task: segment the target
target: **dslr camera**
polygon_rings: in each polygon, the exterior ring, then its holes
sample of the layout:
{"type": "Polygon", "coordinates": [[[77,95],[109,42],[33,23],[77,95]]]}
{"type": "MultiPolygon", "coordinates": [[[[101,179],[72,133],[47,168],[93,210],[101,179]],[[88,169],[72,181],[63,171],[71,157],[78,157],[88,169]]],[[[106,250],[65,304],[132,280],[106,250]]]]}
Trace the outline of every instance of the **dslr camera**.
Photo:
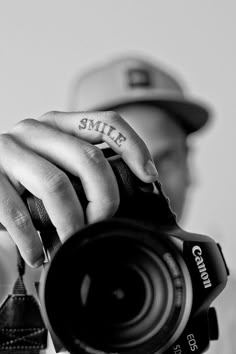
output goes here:
{"type": "MultiPolygon", "coordinates": [[[[84,354],[162,354],[202,353],[210,346],[210,341],[218,339],[218,328],[216,310],[210,305],[225,287],[229,273],[220,246],[210,237],[184,231],[178,224],[159,182],[152,184],[145,184],[132,174],[128,167],[118,156],[109,159],[119,185],[121,202],[115,217],[87,226],[67,240],[64,244],[59,246],[58,237],[40,200],[31,195],[27,196],[26,201],[35,225],[41,235],[45,248],[49,252],[50,260],[45,267],[39,287],[39,296],[43,318],[51,334],[57,352],[64,348],[71,353],[84,354]]],[[[80,181],[73,176],[69,176],[78,196],[85,208],[87,203],[80,181]]]]}

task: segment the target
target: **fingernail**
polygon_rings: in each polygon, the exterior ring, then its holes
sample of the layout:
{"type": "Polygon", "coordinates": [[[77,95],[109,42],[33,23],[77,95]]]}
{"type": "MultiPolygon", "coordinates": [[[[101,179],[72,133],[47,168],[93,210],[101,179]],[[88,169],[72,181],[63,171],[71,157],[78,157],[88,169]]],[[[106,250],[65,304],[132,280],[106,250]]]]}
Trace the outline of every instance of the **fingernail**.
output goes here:
{"type": "Polygon", "coordinates": [[[145,168],[146,172],[149,176],[154,177],[157,179],[158,177],[158,173],[156,168],[154,164],[151,160],[147,160],[149,161],[147,162],[145,168]]]}
{"type": "Polygon", "coordinates": [[[45,256],[43,255],[44,256],[40,256],[37,260],[32,263],[34,264],[31,264],[31,267],[36,268],[40,267],[44,262],[45,260],[45,256]]]}

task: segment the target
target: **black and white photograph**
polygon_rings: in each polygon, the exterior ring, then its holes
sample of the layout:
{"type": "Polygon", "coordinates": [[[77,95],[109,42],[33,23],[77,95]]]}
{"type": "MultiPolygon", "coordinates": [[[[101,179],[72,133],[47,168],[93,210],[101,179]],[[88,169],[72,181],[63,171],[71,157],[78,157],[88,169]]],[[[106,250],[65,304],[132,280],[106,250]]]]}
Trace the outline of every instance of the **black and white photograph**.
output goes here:
{"type": "Polygon", "coordinates": [[[236,314],[236,219],[235,215],[236,147],[236,24],[235,19],[236,5],[233,0],[217,1],[98,0],[19,0],[0,0],[0,354],[202,354],[235,354],[236,314]]]}

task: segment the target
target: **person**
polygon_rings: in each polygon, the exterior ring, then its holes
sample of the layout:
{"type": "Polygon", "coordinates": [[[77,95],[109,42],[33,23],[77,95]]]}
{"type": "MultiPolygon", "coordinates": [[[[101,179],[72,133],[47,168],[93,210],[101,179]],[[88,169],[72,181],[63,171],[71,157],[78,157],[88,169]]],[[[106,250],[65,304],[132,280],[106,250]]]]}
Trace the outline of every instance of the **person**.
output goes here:
{"type": "Polygon", "coordinates": [[[158,168],[158,172],[166,193],[179,220],[182,215],[188,188],[191,183],[191,173],[188,162],[189,152],[189,135],[207,126],[210,120],[209,108],[202,102],[188,98],[180,82],[172,75],[151,61],[144,57],[121,56],[89,70],[75,80],[71,88],[69,100],[70,109],[84,111],[113,110],[119,113],[134,129],[143,139],[147,145],[158,168]]]}
{"type": "MultiPolygon", "coordinates": [[[[144,182],[152,182],[159,178],[162,182],[164,190],[178,219],[181,220],[188,191],[191,184],[191,168],[189,164],[189,137],[207,125],[209,121],[209,111],[206,105],[199,101],[190,98],[176,78],[158,65],[143,57],[123,56],[97,66],[83,74],[73,85],[70,98],[70,112],[49,112],[37,119],[27,119],[20,122],[6,133],[0,135],[0,222],[19,249],[23,258],[30,266],[37,267],[42,264],[44,257],[42,245],[21,195],[26,189],[42,200],[62,242],[85,225],[85,219],[90,223],[113,216],[119,206],[119,193],[117,183],[113,173],[102,152],[100,147],[108,146],[121,156],[135,174],[144,182]],[[84,212],[64,170],[80,177],[89,205],[84,212]]],[[[2,231],[0,241],[0,275],[2,279],[12,281],[14,277],[16,258],[13,248],[6,233],[2,231]]],[[[0,288],[0,300],[4,293],[4,287],[0,288]]],[[[32,270],[27,280],[32,282],[32,270]]],[[[232,353],[221,349],[220,353],[232,353]]]]}
{"type": "MultiPolygon", "coordinates": [[[[190,207],[187,198],[195,184],[196,177],[193,173],[192,137],[197,134],[199,136],[204,129],[209,128],[213,119],[211,108],[205,101],[191,97],[183,81],[171,69],[144,55],[129,55],[125,54],[105,61],[86,70],[73,81],[69,95],[69,106],[70,110],[88,111],[111,110],[118,112],[132,127],[145,142],[154,160],[165,194],[169,197],[171,206],[177,217],[178,222],[182,223],[185,215],[185,208],[190,207]]],[[[212,341],[207,353],[211,354],[235,354],[234,333],[236,333],[236,321],[235,304],[236,282],[235,277],[231,273],[226,288],[214,303],[217,310],[219,329],[219,340],[212,341]]]]}

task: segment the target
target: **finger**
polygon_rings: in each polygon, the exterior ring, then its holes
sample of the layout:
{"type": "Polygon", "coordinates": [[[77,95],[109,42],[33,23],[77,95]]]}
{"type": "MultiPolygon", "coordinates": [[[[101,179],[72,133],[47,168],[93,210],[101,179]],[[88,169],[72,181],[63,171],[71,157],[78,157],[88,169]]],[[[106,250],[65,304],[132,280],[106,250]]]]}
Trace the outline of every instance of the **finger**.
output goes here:
{"type": "Polygon", "coordinates": [[[80,229],[84,224],[84,218],[82,208],[74,189],[67,176],[61,170],[45,159],[16,142],[15,139],[7,134],[2,134],[0,141],[0,150],[2,155],[0,163],[2,168],[10,179],[13,185],[21,184],[34,195],[43,201],[45,207],[52,222],[55,227],[62,242],[68,237],[80,229]]]}
{"type": "Polygon", "coordinates": [[[17,192],[5,176],[0,172],[0,193],[1,197],[0,210],[0,219],[1,223],[7,230],[15,243],[19,249],[23,257],[28,264],[33,267],[41,265],[44,259],[43,254],[43,250],[41,241],[37,232],[33,225],[28,211],[25,205],[17,192]]]}
{"type": "Polygon", "coordinates": [[[67,134],[54,128],[32,119],[23,121],[13,129],[13,135],[18,141],[39,154],[48,160],[60,167],[79,177],[83,186],[88,202],[86,213],[88,222],[94,222],[112,216],[117,211],[119,203],[119,191],[115,176],[110,165],[104,156],[100,149],[76,137],[67,134]]]}
{"type": "Polygon", "coordinates": [[[38,119],[45,123],[67,133],[75,136],[95,144],[106,142],[116,153],[121,155],[124,160],[131,169],[139,178],[145,182],[154,182],[157,178],[157,172],[151,156],[144,142],[143,141],[123,118],[115,112],[72,112],[68,113],[62,112],[49,112],[38,119]]]}

